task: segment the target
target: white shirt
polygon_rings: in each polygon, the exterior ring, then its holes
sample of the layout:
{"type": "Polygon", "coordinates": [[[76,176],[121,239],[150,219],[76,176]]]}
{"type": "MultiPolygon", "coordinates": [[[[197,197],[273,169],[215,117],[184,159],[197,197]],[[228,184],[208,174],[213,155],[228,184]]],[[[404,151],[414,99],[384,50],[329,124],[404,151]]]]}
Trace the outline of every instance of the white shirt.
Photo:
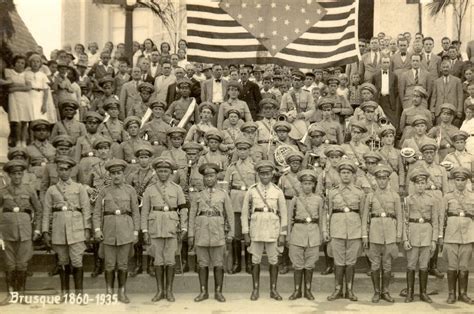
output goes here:
{"type": "Polygon", "coordinates": [[[224,101],[223,98],[223,93],[222,82],[222,78],[218,83],[214,78],[213,83],[213,91],[212,102],[215,103],[221,103],[224,101]]]}
{"type": "Polygon", "coordinates": [[[389,95],[389,74],[388,70],[385,70],[386,72],[386,74],[384,74],[384,69],[383,71],[382,69],[381,80],[381,95],[385,96],[388,95],[389,95]]]}
{"type": "Polygon", "coordinates": [[[159,63],[157,62],[155,66],[153,66],[153,63],[150,63],[150,73],[152,77],[156,77],[159,63]]]}

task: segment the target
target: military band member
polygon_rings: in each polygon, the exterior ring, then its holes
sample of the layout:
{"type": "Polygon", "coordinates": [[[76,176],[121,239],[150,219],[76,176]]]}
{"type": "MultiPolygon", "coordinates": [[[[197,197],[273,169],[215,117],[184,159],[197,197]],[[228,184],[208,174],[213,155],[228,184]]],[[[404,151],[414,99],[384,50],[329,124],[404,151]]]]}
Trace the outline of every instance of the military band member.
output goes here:
{"type": "Polygon", "coordinates": [[[315,109],[313,99],[311,92],[302,88],[304,84],[305,76],[304,72],[298,71],[292,71],[292,83],[293,89],[289,91],[282,96],[281,103],[279,107],[280,114],[286,114],[289,120],[287,121],[291,123],[297,119],[301,119],[304,121],[310,118],[314,113],[315,109]],[[291,111],[295,112],[290,114],[291,111]]]}
{"type": "Polygon", "coordinates": [[[263,98],[259,103],[259,107],[261,108],[262,120],[257,121],[256,124],[258,125],[257,134],[257,143],[265,153],[265,159],[269,159],[270,152],[274,144],[275,136],[273,128],[277,121],[273,118],[275,109],[278,105],[276,101],[270,98],[263,98]]]}
{"type": "Polygon", "coordinates": [[[145,123],[140,130],[139,134],[140,138],[148,137],[146,138],[154,148],[154,156],[160,156],[163,151],[166,150],[166,135],[167,131],[171,128],[163,119],[164,111],[166,107],[166,103],[160,100],[156,98],[151,99],[149,105],[152,112],[153,119],[150,121],[145,123]]]}
{"type": "Polygon", "coordinates": [[[226,191],[216,187],[217,181],[217,173],[222,170],[218,165],[211,163],[206,163],[199,166],[199,171],[203,177],[205,189],[198,193],[198,197],[192,201],[190,208],[188,242],[191,249],[195,246],[199,267],[199,278],[201,293],[193,300],[198,302],[208,299],[208,284],[209,268],[212,264],[214,268],[215,292],[215,299],[220,302],[225,302],[225,298],[222,294],[224,271],[224,254],[226,247],[226,242],[231,242],[234,234],[234,214],[232,208],[232,204],[226,191]]]}
{"type": "Polygon", "coordinates": [[[22,179],[27,166],[25,162],[21,160],[10,160],[3,166],[3,170],[8,174],[10,180],[10,184],[0,190],[0,247],[4,250],[5,278],[8,294],[5,300],[0,302],[1,305],[8,305],[12,299],[14,291],[20,295],[24,295],[27,275],[27,269],[28,263],[33,254],[33,242],[41,237],[41,231],[42,207],[34,191],[29,187],[22,185],[22,179]],[[32,218],[34,223],[32,228],[32,218]]]}
{"type": "Polygon", "coordinates": [[[379,149],[380,145],[380,140],[378,136],[381,127],[378,119],[381,118],[376,116],[376,109],[379,107],[377,103],[373,101],[368,101],[361,104],[360,107],[364,114],[364,119],[360,122],[363,122],[367,130],[363,137],[362,142],[369,146],[371,150],[379,149]]]}
{"type": "Polygon", "coordinates": [[[319,255],[319,247],[321,243],[321,234],[325,241],[329,241],[329,236],[327,232],[326,212],[325,212],[323,199],[318,195],[314,193],[317,177],[315,171],[306,169],[299,172],[297,176],[301,186],[301,193],[293,198],[290,202],[288,209],[289,225],[288,223],[289,245],[289,255],[294,267],[294,292],[289,298],[291,301],[302,297],[303,276],[304,278],[304,297],[310,300],[314,300],[311,290],[314,265],[318,259],[319,255]]]}
{"type": "Polygon", "coordinates": [[[217,130],[213,123],[213,118],[216,110],[214,104],[207,102],[203,102],[198,106],[199,118],[199,122],[191,126],[185,138],[185,143],[189,142],[193,142],[198,143],[204,146],[205,144],[205,135],[208,131],[213,130],[217,130]]]}
{"type": "Polygon", "coordinates": [[[364,249],[368,250],[368,256],[371,262],[371,275],[374,288],[374,295],[372,298],[372,303],[377,303],[382,299],[393,304],[394,300],[390,295],[389,288],[391,277],[392,260],[398,257],[398,252],[397,243],[401,243],[403,220],[399,195],[389,187],[392,169],[386,165],[378,165],[373,172],[376,180],[376,186],[375,190],[367,195],[364,206],[362,220],[362,236],[364,249]]]}
{"type": "MultiPolygon", "coordinates": [[[[359,169],[364,170],[366,169],[363,157],[364,154],[370,151],[370,148],[364,143],[362,141],[367,130],[366,125],[362,122],[356,121],[351,124],[350,130],[351,140],[347,143],[340,145],[344,150],[345,154],[359,169]]],[[[362,172],[358,170],[360,174],[362,172]]]]}
{"type": "Polygon", "coordinates": [[[84,124],[74,119],[76,113],[79,106],[78,102],[75,99],[62,97],[59,100],[59,104],[58,106],[61,113],[61,119],[54,126],[51,132],[51,137],[54,138],[58,135],[66,135],[70,136],[73,141],[73,145],[75,145],[78,137],[86,134],[87,132],[84,124]]]}
{"type": "Polygon", "coordinates": [[[117,143],[119,144],[126,140],[128,136],[123,127],[123,122],[119,120],[119,111],[120,103],[118,99],[114,97],[111,97],[106,100],[103,107],[106,112],[109,116],[109,118],[101,123],[97,131],[103,136],[111,139],[113,143],[117,143]]]}
{"type": "Polygon", "coordinates": [[[121,143],[117,146],[112,147],[113,151],[113,154],[116,158],[125,160],[129,165],[126,170],[127,170],[127,174],[137,168],[136,164],[138,163],[135,154],[136,148],[145,144],[148,144],[148,142],[139,137],[139,134],[141,122],[140,118],[136,116],[128,116],[124,121],[123,125],[128,134],[128,139],[121,143]]]}
{"type": "Polygon", "coordinates": [[[151,245],[150,252],[154,259],[155,270],[157,286],[157,294],[152,298],[152,302],[156,302],[165,298],[170,302],[174,302],[173,283],[175,272],[174,268],[175,262],[175,256],[178,249],[178,238],[186,238],[188,222],[188,210],[185,197],[182,188],[171,181],[172,172],[175,168],[173,162],[167,159],[158,157],[153,160],[152,164],[157,174],[158,181],[146,189],[143,196],[143,203],[141,219],[141,228],[144,235],[145,244],[151,245]],[[164,282],[166,276],[166,289],[164,282]]]}
{"type": "MultiPolygon", "coordinates": [[[[10,160],[20,160],[24,161],[27,165],[28,167],[28,163],[30,159],[30,157],[27,152],[27,148],[18,147],[14,147],[10,149],[9,150],[7,154],[7,159],[10,160]]],[[[22,185],[29,186],[27,187],[31,188],[38,196],[36,188],[38,183],[37,182],[38,180],[34,173],[30,172],[27,167],[24,173],[22,180],[22,185]]],[[[7,178],[6,182],[7,184],[9,180],[7,178]]]]}
{"type": "MultiPolygon", "coordinates": [[[[428,121],[425,116],[420,115],[416,115],[413,119],[412,125],[414,129],[414,135],[410,138],[409,138],[400,143],[402,148],[411,148],[415,151],[415,155],[412,157],[404,158],[404,163],[408,165],[407,174],[407,183],[411,182],[410,181],[410,173],[416,165],[416,161],[423,159],[420,149],[421,144],[426,141],[430,139],[426,134],[428,125],[428,121]]],[[[406,184],[407,187],[410,184],[406,184]]]]}
{"type": "Polygon", "coordinates": [[[444,160],[447,154],[455,151],[453,143],[451,140],[452,135],[456,133],[459,129],[452,124],[453,118],[457,110],[455,106],[449,103],[445,103],[440,106],[440,123],[433,127],[428,131],[428,136],[435,139],[439,147],[437,153],[440,161],[444,160]]]}
{"type": "Polygon", "coordinates": [[[357,168],[351,160],[343,159],[337,166],[341,181],[338,187],[329,191],[328,198],[329,227],[330,243],[334,259],[335,276],[336,284],[334,292],[326,298],[330,301],[343,298],[343,282],[345,276],[345,292],[344,297],[352,301],[357,301],[358,299],[353,293],[353,286],[355,270],[355,264],[361,248],[361,213],[365,200],[364,192],[354,184],[357,168]]]}
{"type": "Polygon", "coordinates": [[[83,295],[83,255],[86,248],[85,242],[90,240],[91,216],[89,199],[86,188],[82,184],[74,182],[71,178],[71,172],[76,163],[70,156],[57,156],[56,162],[59,179],[57,183],[49,187],[45,194],[42,224],[43,239],[48,247],[52,247],[57,254],[60,268],[59,272],[61,288],[61,296],[64,302],[65,294],[69,294],[69,275],[73,274],[76,295],[83,295]],[[50,221],[52,218],[52,224],[50,229],[50,221]]]}
{"type": "Polygon", "coordinates": [[[451,172],[455,189],[445,195],[443,216],[446,215],[446,229],[444,235],[444,255],[447,259],[448,267],[447,275],[448,279],[448,298],[447,303],[452,304],[456,302],[456,283],[459,283],[458,300],[470,304],[474,304],[473,300],[467,295],[469,271],[469,265],[471,265],[474,236],[474,228],[473,224],[474,212],[474,196],[472,192],[467,190],[466,184],[471,177],[471,170],[460,167],[455,167],[451,172]]]}
{"type": "MultiPolygon", "coordinates": [[[[261,160],[268,158],[266,156],[267,150],[262,146],[257,144],[256,140],[258,127],[260,126],[255,122],[245,122],[240,128],[241,133],[242,131],[242,136],[246,138],[252,143],[252,147],[250,149],[250,156],[255,164],[261,160]]],[[[237,156],[235,152],[233,160],[236,160],[237,156]]]]}
{"type": "Polygon", "coordinates": [[[273,162],[276,167],[278,171],[276,179],[283,173],[283,165],[280,165],[276,159],[275,152],[279,146],[284,145],[289,146],[294,151],[300,151],[294,140],[289,137],[289,133],[292,129],[292,125],[285,121],[277,121],[273,126],[276,141],[275,145],[270,146],[269,154],[268,155],[268,159],[273,162]]]}
{"type": "Polygon", "coordinates": [[[345,119],[353,114],[353,109],[345,97],[338,94],[337,92],[340,81],[338,77],[335,75],[330,77],[327,81],[328,93],[327,97],[332,99],[334,102],[334,106],[332,112],[335,117],[336,121],[338,121],[343,127],[345,124],[345,119]]]}
{"type": "Polygon", "coordinates": [[[264,249],[268,257],[270,276],[270,297],[278,301],[283,300],[277,290],[278,266],[278,255],[279,247],[284,246],[287,232],[287,208],[283,193],[276,185],[272,183],[273,173],[275,169],[274,165],[269,161],[261,161],[255,167],[259,177],[260,182],[250,187],[245,196],[242,206],[242,213],[241,218],[242,230],[248,250],[252,255],[252,270],[253,288],[250,299],[255,302],[259,297],[260,265],[264,249]]]}
{"type": "MultiPolygon", "coordinates": [[[[241,216],[242,204],[247,190],[257,182],[257,175],[254,162],[250,156],[250,150],[253,146],[253,143],[245,137],[240,137],[235,141],[236,149],[236,154],[238,159],[230,164],[225,173],[224,181],[229,183],[230,199],[232,204],[234,219],[234,238],[232,244],[232,256],[233,264],[231,269],[228,273],[232,274],[241,272],[242,260],[242,245],[241,241],[243,240],[242,233],[241,216]]],[[[251,259],[251,254],[245,249],[245,266],[246,272],[250,274],[252,270],[251,259]]]]}
{"type": "Polygon", "coordinates": [[[306,169],[310,169],[314,170],[317,176],[322,172],[326,164],[326,158],[323,151],[327,148],[329,141],[326,139],[325,141],[326,132],[320,125],[316,125],[312,125],[308,131],[309,142],[308,149],[305,154],[302,165],[302,168],[306,169]]]}
{"type": "Polygon", "coordinates": [[[396,136],[396,129],[392,125],[388,124],[388,125],[382,127],[380,131],[379,135],[382,145],[378,152],[382,159],[383,163],[387,164],[392,170],[390,177],[390,186],[394,191],[398,193],[403,194],[405,190],[405,169],[401,155],[399,149],[395,148],[394,144],[396,136]]]}
{"type": "MultiPolygon", "coordinates": [[[[457,131],[451,135],[451,140],[453,144],[454,151],[450,153],[445,157],[444,161],[449,161],[455,167],[463,167],[470,170],[474,170],[474,155],[473,155],[466,151],[466,141],[468,137],[469,139],[469,134],[463,131],[457,131]]],[[[452,176],[452,170],[448,177],[449,191],[453,191],[455,188],[454,183],[454,179],[452,176]]],[[[470,180],[467,180],[466,186],[469,191],[472,191],[472,185],[470,180]]]]}
{"type": "MultiPolygon", "coordinates": [[[[167,109],[163,120],[173,126],[179,124],[187,112],[191,104],[195,99],[192,97],[190,97],[192,84],[191,80],[187,78],[183,78],[176,83],[181,98],[172,102],[167,109]]],[[[197,107],[197,103],[195,103],[195,107],[185,126],[189,128],[190,122],[193,123],[199,120],[199,117],[197,107]]]]}
{"type": "MultiPolygon", "coordinates": [[[[137,195],[140,213],[142,208],[142,200],[144,192],[148,186],[154,184],[157,180],[155,171],[151,166],[151,162],[153,155],[153,148],[146,141],[143,145],[138,145],[135,149],[135,155],[134,157],[137,161],[138,167],[130,172],[126,179],[127,183],[135,189],[137,195]]],[[[141,231],[139,231],[139,241],[134,246],[134,254],[135,264],[133,269],[130,273],[130,277],[134,277],[143,272],[143,235],[141,231]]],[[[154,268],[152,258],[148,256],[146,267],[147,273],[154,276],[154,268]]]]}
{"type": "MultiPolygon", "coordinates": [[[[321,112],[322,120],[316,123],[323,128],[326,133],[326,138],[329,142],[329,144],[342,144],[344,140],[343,128],[339,122],[334,119],[333,114],[333,110],[335,102],[332,98],[323,97],[318,100],[317,107],[321,112]]],[[[314,125],[313,124],[310,128],[314,125]]]]}
{"type": "Polygon", "coordinates": [[[423,105],[423,101],[428,98],[428,94],[424,88],[420,86],[415,86],[413,90],[413,97],[412,106],[409,107],[403,110],[400,119],[400,127],[399,132],[401,132],[401,138],[400,143],[403,143],[404,140],[411,138],[415,135],[414,126],[415,128],[414,120],[420,116],[424,117],[426,120],[428,130],[432,127],[432,116],[430,110],[427,109],[425,105],[423,105]]]}
{"type": "Polygon", "coordinates": [[[216,164],[220,167],[221,171],[227,168],[229,162],[227,156],[220,151],[219,148],[223,141],[223,137],[221,131],[216,129],[207,131],[205,135],[205,139],[207,144],[208,150],[201,155],[198,161],[198,166],[199,166],[205,163],[212,163],[216,164]]]}
{"type": "Polygon", "coordinates": [[[102,116],[96,112],[92,111],[85,112],[85,122],[87,133],[84,135],[79,137],[77,140],[74,152],[75,154],[74,158],[78,166],[79,182],[87,185],[87,173],[93,165],[101,160],[97,157],[93,147],[93,143],[100,135],[98,132],[98,128],[100,124],[104,120],[102,116]]]}
{"type": "Polygon", "coordinates": [[[227,94],[229,97],[224,103],[220,104],[217,117],[217,127],[221,130],[225,128],[228,123],[227,119],[229,110],[233,109],[238,111],[239,117],[242,117],[245,122],[253,121],[250,111],[246,102],[238,98],[242,90],[242,85],[238,82],[234,81],[230,81],[227,86],[227,94]]]}
{"type": "Polygon", "coordinates": [[[183,142],[187,132],[184,128],[178,127],[173,127],[168,130],[167,134],[169,143],[169,148],[162,153],[161,157],[169,159],[173,161],[177,168],[174,174],[175,179],[173,180],[177,183],[182,183],[181,187],[184,189],[186,180],[187,172],[187,168],[188,162],[185,151],[182,148],[183,142]]]}
{"type": "Polygon", "coordinates": [[[129,303],[130,301],[126,293],[126,286],[128,271],[128,262],[131,254],[133,254],[133,244],[137,243],[140,227],[140,215],[139,211],[136,191],[133,187],[125,183],[124,171],[127,166],[125,161],[117,159],[111,159],[106,162],[105,167],[110,176],[111,184],[101,189],[95,204],[93,217],[94,235],[97,241],[101,241],[105,266],[106,295],[113,295],[113,285],[115,274],[115,268],[118,272],[117,275],[119,288],[118,293],[118,301],[125,303],[129,303]]]}
{"type": "MultiPolygon", "coordinates": [[[[143,82],[138,85],[137,90],[140,95],[140,99],[135,101],[131,106],[128,104],[130,107],[126,113],[122,115],[126,117],[134,116],[139,117],[137,118],[142,119],[149,107],[149,102],[155,89],[153,85],[147,82],[143,82]]],[[[121,96],[120,101],[125,102],[121,96]]],[[[124,121],[124,127],[126,130],[125,121],[124,121]]],[[[127,99],[127,95],[122,95],[125,96],[127,99]]],[[[124,112],[126,109],[124,107],[124,112]]]]}
{"type": "Polygon", "coordinates": [[[404,249],[406,250],[407,262],[407,294],[405,300],[406,303],[413,302],[414,287],[415,279],[415,272],[418,264],[419,271],[420,293],[420,300],[429,303],[433,302],[426,292],[428,277],[428,265],[430,258],[434,253],[438,239],[438,211],[436,207],[437,200],[427,191],[427,180],[430,174],[420,167],[413,170],[410,174],[410,180],[415,184],[415,192],[409,195],[405,200],[405,219],[403,233],[404,249]]]}

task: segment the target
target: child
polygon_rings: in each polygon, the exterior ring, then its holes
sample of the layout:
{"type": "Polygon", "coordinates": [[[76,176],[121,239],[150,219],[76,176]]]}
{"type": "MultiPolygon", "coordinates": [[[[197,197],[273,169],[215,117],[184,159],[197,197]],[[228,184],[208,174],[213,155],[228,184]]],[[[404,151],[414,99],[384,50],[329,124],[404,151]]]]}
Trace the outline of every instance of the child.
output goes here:
{"type": "MultiPolygon", "coordinates": [[[[473,120],[474,112],[474,104],[468,104],[467,107],[465,103],[465,113],[466,117],[460,129],[460,130],[464,131],[468,134],[474,134],[474,118],[473,120]]],[[[466,141],[466,151],[472,154],[474,154],[474,137],[469,136],[466,141]]],[[[474,88],[473,91],[474,93],[474,88]]]]}
{"type": "Polygon", "coordinates": [[[109,117],[106,121],[101,124],[99,128],[99,133],[106,137],[109,137],[115,143],[119,144],[123,142],[127,139],[128,135],[126,133],[123,128],[123,122],[118,119],[119,113],[119,108],[120,102],[114,97],[109,97],[105,102],[103,108],[107,113],[109,117]]]}
{"type": "Polygon", "coordinates": [[[154,149],[154,156],[159,157],[164,150],[166,150],[166,135],[168,131],[171,127],[163,120],[164,110],[166,106],[165,102],[162,101],[156,98],[154,98],[149,102],[149,106],[152,112],[153,119],[150,121],[144,124],[139,133],[141,138],[147,137],[147,140],[150,142],[154,149]]]}
{"type": "Polygon", "coordinates": [[[125,58],[120,58],[118,61],[118,72],[115,77],[115,85],[115,95],[120,95],[121,93],[121,89],[123,84],[129,81],[130,81],[131,77],[129,73],[129,63],[127,59],[125,58]]]}
{"type": "Polygon", "coordinates": [[[52,84],[53,95],[58,99],[66,97],[72,98],[74,93],[72,88],[71,83],[68,77],[68,72],[74,70],[66,63],[58,61],[57,66],[57,71],[58,69],[57,75],[54,76],[53,86],[52,84]]]}
{"type": "Polygon", "coordinates": [[[143,82],[138,85],[137,91],[138,90],[140,96],[140,100],[133,103],[128,112],[127,116],[135,116],[140,118],[141,120],[147,111],[149,106],[149,102],[150,98],[154,91],[154,87],[151,83],[143,82]]]}
{"type": "Polygon", "coordinates": [[[81,89],[81,97],[79,103],[79,109],[78,113],[80,122],[85,120],[85,115],[90,109],[90,99],[89,101],[90,93],[90,85],[89,85],[84,81],[80,81],[78,85],[81,89]]]}
{"type": "Polygon", "coordinates": [[[262,98],[270,98],[277,99],[277,95],[279,94],[274,94],[274,91],[279,89],[273,89],[272,79],[272,75],[267,73],[263,75],[262,84],[262,88],[260,91],[262,98]]]}
{"type": "Polygon", "coordinates": [[[96,155],[96,153],[92,147],[95,140],[99,137],[99,133],[97,131],[100,124],[103,120],[103,118],[100,114],[90,111],[85,114],[85,120],[84,118],[87,133],[77,139],[75,150],[75,154],[74,158],[77,164],[79,170],[79,177],[78,179],[80,183],[87,184],[87,178],[82,176],[89,171],[92,166],[100,160],[96,155]]]}
{"type": "Polygon", "coordinates": [[[361,96],[360,79],[360,75],[357,73],[353,73],[351,76],[348,96],[349,102],[354,109],[355,109],[360,105],[361,101],[361,96]]]}
{"type": "Polygon", "coordinates": [[[108,76],[113,77],[114,75],[114,69],[109,63],[109,62],[111,58],[109,52],[105,51],[103,51],[100,55],[100,60],[97,64],[93,65],[90,72],[89,73],[90,76],[94,78],[96,82],[98,82],[103,78],[108,76]]]}
{"type": "Polygon", "coordinates": [[[56,122],[51,133],[51,139],[59,135],[68,135],[72,138],[74,146],[75,145],[79,137],[87,134],[87,132],[84,124],[74,119],[75,114],[76,115],[79,105],[77,101],[73,99],[63,98],[59,98],[59,111],[60,109],[62,119],[56,122]]]}
{"type": "Polygon", "coordinates": [[[278,105],[276,101],[270,98],[265,98],[260,101],[259,106],[261,109],[262,120],[256,122],[258,126],[257,135],[257,143],[266,153],[264,159],[268,159],[269,152],[274,144],[274,138],[273,127],[277,121],[273,118],[275,114],[275,110],[278,105]]]}
{"type": "Polygon", "coordinates": [[[349,90],[347,86],[349,82],[348,78],[346,74],[340,74],[339,77],[340,82],[339,86],[337,90],[337,94],[340,96],[343,96],[345,99],[349,100],[349,90]]]}
{"type": "Polygon", "coordinates": [[[304,82],[304,86],[302,88],[303,90],[307,90],[307,91],[311,92],[314,87],[316,87],[316,85],[314,83],[315,79],[315,75],[311,72],[309,72],[305,74],[304,82]]]}

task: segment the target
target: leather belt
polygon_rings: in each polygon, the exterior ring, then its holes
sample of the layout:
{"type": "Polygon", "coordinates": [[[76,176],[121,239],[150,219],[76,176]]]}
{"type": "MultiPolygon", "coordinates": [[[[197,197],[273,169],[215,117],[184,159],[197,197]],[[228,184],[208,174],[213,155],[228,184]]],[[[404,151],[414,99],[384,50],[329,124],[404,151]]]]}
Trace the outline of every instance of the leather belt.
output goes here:
{"type": "Polygon", "coordinates": [[[200,192],[201,190],[195,187],[191,186],[188,188],[189,193],[190,192],[200,192]]]}
{"type": "Polygon", "coordinates": [[[267,212],[276,213],[276,211],[271,208],[264,207],[262,208],[254,208],[253,212],[267,212]]]}
{"type": "Polygon", "coordinates": [[[410,217],[409,222],[414,223],[430,223],[431,225],[431,219],[417,218],[411,218],[410,217]]]}
{"type": "Polygon", "coordinates": [[[284,196],[286,200],[291,200],[296,196],[288,196],[286,195],[284,196]]]}
{"type": "Polygon", "coordinates": [[[474,215],[469,213],[467,213],[463,211],[462,211],[458,213],[454,213],[448,212],[447,215],[449,217],[465,217],[473,219],[474,217],[474,215]]]}
{"type": "Polygon", "coordinates": [[[44,166],[48,163],[44,161],[37,161],[29,163],[31,164],[31,166],[35,167],[44,166]]]}
{"type": "Polygon", "coordinates": [[[257,144],[268,144],[270,142],[273,144],[275,144],[275,141],[271,140],[259,140],[258,139],[257,144]]]}
{"type": "Polygon", "coordinates": [[[395,214],[391,213],[387,213],[383,212],[384,213],[371,213],[370,217],[373,218],[389,218],[396,219],[396,218],[395,214]]]}
{"type": "Polygon", "coordinates": [[[103,215],[105,216],[114,215],[118,216],[123,215],[127,215],[131,217],[132,216],[132,212],[128,211],[114,210],[116,211],[104,212],[103,215]]]}
{"type": "Polygon", "coordinates": [[[318,224],[319,222],[319,218],[311,218],[309,217],[305,219],[295,219],[294,221],[295,225],[296,223],[301,224],[318,224]]]}
{"type": "Polygon", "coordinates": [[[88,157],[93,157],[95,156],[94,152],[90,151],[92,152],[81,153],[81,157],[83,158],[88,157]]]}
{"type": "Polygon", "coordinates": [[[245,185],[237,186],[239,185],[232,185],[231,188],[233,190],[247,191],[248,189],[249,188],[245,185]]]}
{"type": "Polygon", "coordinates": [[[220,217],[221,216],[221,212],[217,211],[202,211],[200,212],[199,212],[198,216],[217,217],[220,217]]]}
{"type": "Polygon", "coordinates": [[[71,208],[70,208],[67,206],[55,206],[52,208],[52,212],[75,211],[82,211],[82,209],[80,208],[75,208],[77,209],[71,208]]]}
{"type": "Polygon", "coordinates": [[[427,187],[426,190],[440,190],[440,188],[439,188],[435,185],[431,185],[427,187]]]}
{"type": "Polygon", "coordinates": [[[32,210],[30,209],[23,209],[18,207],[14,207],[12,208],[5,208],[3,209],[3,213],[24,213],[31,214],[32,212],[32,210]]]}
{"type": "Polygon", "coordinates": [[[167,206],[153,206],[152,209],[154,211],[161,211],[165,212],[172,211],[177,211],[177,208],[171,208],[167,206]]]}
{"type": "Polygon", "coordinates": [[[332,211],[333,215],[335,213],[347,213],[351,212],[358,213],[361,211],[358,209],[351,209],[348,207],[344,207],[346,208],[338,209],[333,209],[332,211]]]}

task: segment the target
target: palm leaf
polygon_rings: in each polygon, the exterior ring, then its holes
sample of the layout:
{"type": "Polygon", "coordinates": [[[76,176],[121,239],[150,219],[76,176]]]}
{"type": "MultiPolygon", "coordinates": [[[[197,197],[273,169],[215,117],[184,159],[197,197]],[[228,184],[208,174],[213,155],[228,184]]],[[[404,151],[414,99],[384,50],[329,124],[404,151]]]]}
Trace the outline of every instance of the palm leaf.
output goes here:
{"type": "Polygon", "coordinates": [[[434,1],[426,5],[426,6],[430,11],[430,15],[432,16],[436,16],[441,12],[445,12],[447,7],[455,1],[452,0],[432,0],[434,1]]]}

